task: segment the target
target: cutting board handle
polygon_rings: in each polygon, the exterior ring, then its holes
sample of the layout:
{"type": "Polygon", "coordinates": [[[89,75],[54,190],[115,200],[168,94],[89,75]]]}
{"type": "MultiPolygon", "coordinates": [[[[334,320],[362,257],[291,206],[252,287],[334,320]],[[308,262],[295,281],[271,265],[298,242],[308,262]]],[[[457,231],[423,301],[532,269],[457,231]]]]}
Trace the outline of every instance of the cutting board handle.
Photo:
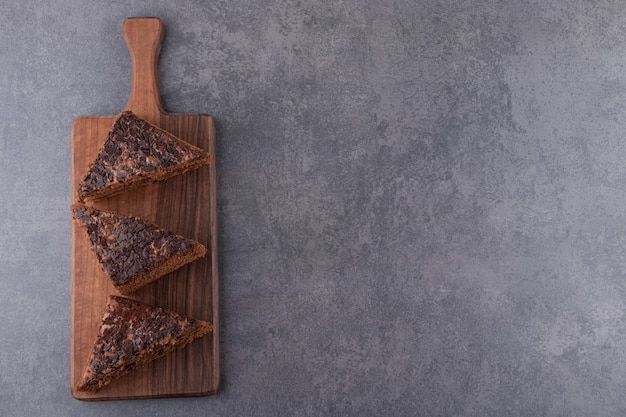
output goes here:
{"type": "Polygon", "coordinates": [[[131,57],[132,67],[132,73],[130,95],[124,110],[131,110],[140,117],[144,118],[154,123],[158,123],[159,117],[163,110],[161,103],[157,74],[157,68],[158,58],[164,34],[164,26],[161,20],[155,17],[135,17],[125,19],[122,26],[122,32],[131,57]]]}

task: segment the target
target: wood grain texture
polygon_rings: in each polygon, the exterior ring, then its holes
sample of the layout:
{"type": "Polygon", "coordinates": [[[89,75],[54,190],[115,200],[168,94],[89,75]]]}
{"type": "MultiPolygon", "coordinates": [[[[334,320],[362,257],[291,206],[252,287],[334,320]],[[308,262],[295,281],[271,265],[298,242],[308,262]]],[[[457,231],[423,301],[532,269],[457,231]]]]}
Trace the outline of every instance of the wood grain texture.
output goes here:
{"type": "MultiPolygon", "coordinates": [[[[208,248],[206,256],[171,273],[136,292],[132,298],[213,323],[215,332],[193,342],[188,346],[113,382],[95,394],[76,392],[75,386],[82,373],[96,336],[108,295],[118,293],[100,266],[89,246],[88,237],[76,222],[72,220],[71,235],[71,334],[70,383],[73,397],[84,400],[99,400],[209,395],[216,391],[219,383],[219,340],[217,255],[216,176],[215,163],[167,180],[88,204],[97,208],[138,216],[168,230],[199,241],[208,248]]],[[[122,29],[133,63],[130,97],[124,110],[128,110],[194,145],[208,150],[215,157],[215,132],[212,116],[204,114],[181,114],[165,113],[161,107],[156,74],[156,65],[164,30],[162,22],[156,18],[131,18],[124,22],[122,29]]],[[[73,202],[78,202],[77,187],[103,144],[107,134],[117,115],[107,116],[82,116],[73,120],[71,134],[71,189],[73,202]]]]}

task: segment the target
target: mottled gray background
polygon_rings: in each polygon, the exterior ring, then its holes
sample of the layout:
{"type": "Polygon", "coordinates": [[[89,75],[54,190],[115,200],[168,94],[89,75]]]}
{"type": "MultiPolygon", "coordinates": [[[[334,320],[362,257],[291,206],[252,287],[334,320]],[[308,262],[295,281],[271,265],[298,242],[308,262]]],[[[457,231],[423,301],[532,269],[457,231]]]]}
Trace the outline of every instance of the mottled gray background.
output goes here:
{"type": "Polygon", "coordinates": [[[571,416],[626,416],[626,7],[622,0],[538,0],[244,1],[158,1],[0,0],[0,414],[4,416],[571,416]],[[116,114],[127,102],[131,64],[119,29],[125,16],[161,16],[167,28],[158,70],[164,105],[168,111],[211,113],[217,122],[222,387],[217,395],[204,398],[86,403],[71,399],[69,388],[69,225],[70,122],[78,115],[116,114]]]}

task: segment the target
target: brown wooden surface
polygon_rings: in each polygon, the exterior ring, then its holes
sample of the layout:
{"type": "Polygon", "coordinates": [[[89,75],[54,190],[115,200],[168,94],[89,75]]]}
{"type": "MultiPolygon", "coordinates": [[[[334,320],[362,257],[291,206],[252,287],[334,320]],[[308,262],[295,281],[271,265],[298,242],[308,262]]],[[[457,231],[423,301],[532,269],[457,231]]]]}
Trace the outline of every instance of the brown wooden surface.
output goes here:
{"type": "MultiPolygon", "coordinates": [[[[71,235],[71,333],[70,383],[73,397],[85,400],[99,400],[209,395],[216,391],[219,381],[219,351],[216,200],[216,172],[214,163],[163,182],[90,203],[94,207],[139,216],[164,228],[199,241],[209,249],[204,258],[185,266],[137,291],[133,298],[213,323],[214,333],[197,340],[181,350],[175,352],[115,381],[95,394],[76,392],[74,388],[82,373],[96,336],[108,295],[117,293],[109,279],[102,270],[89,246],[88,237],[76,222],[72,220],[71,235]]],[[[158,18],[132,18],[124,21],[122,31],[130,52],[133,65],[130,97],[124,110],[128,110],[194,145],[208,150],[215,158],[215,139],[213,119],[209,115],[164,113],[161,105],[156,74],[157,61],[164,30],[162,23],[158,18]]],[[[71,189],[73,202],[78,202],[76,190],[89,165],[95,158],[117,115],[107,116],[82,116],[73,120],[71,134],[71,189]]]]}

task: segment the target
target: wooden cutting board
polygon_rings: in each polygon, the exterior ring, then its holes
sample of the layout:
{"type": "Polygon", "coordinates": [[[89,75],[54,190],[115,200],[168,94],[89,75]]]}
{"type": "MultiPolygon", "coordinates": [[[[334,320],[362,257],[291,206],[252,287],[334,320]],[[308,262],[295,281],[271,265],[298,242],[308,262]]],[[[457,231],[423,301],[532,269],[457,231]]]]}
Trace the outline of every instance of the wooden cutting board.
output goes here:
{"type": "MultiPolygon", "coordinates": [[[[136,115],[197,146],[208,150],[214,157],[210,165],[161,182],[89,204],[97,208],[135,215],[178,234],[195,239],[207,247],[207,256],[171,273],[136,292],[132,298],[213,323],[214,333],[196,340],[186,347],[170,354],[113,382],[95,394],[77,392],[74,387],[81,376],[96,336],[109,294],[117,294],[110,280],[101,269],[94,254],[90,249],[87,234],[72,220],[71,233],[71,334],[70,383],[73,397],[83,400],[100,400],[209,395],[216,392],[219,380],[217,231],[216,208],[215,132],[212,116],[204,114],[176,114],[164,112],[161,104],[157,78],[157,62],[164,31],[163,23],[157,18],[128,18],[122,24],[122,32],[130,53],[132,62],[132,76],[130,96],[124,110],[132,110],[136,115]]],[[[107,116],[80,116],[73,121],[71,132],[71,192],[73,203],[78,201],[77,188],[99,151],[117,115],[107,116]]]]}

